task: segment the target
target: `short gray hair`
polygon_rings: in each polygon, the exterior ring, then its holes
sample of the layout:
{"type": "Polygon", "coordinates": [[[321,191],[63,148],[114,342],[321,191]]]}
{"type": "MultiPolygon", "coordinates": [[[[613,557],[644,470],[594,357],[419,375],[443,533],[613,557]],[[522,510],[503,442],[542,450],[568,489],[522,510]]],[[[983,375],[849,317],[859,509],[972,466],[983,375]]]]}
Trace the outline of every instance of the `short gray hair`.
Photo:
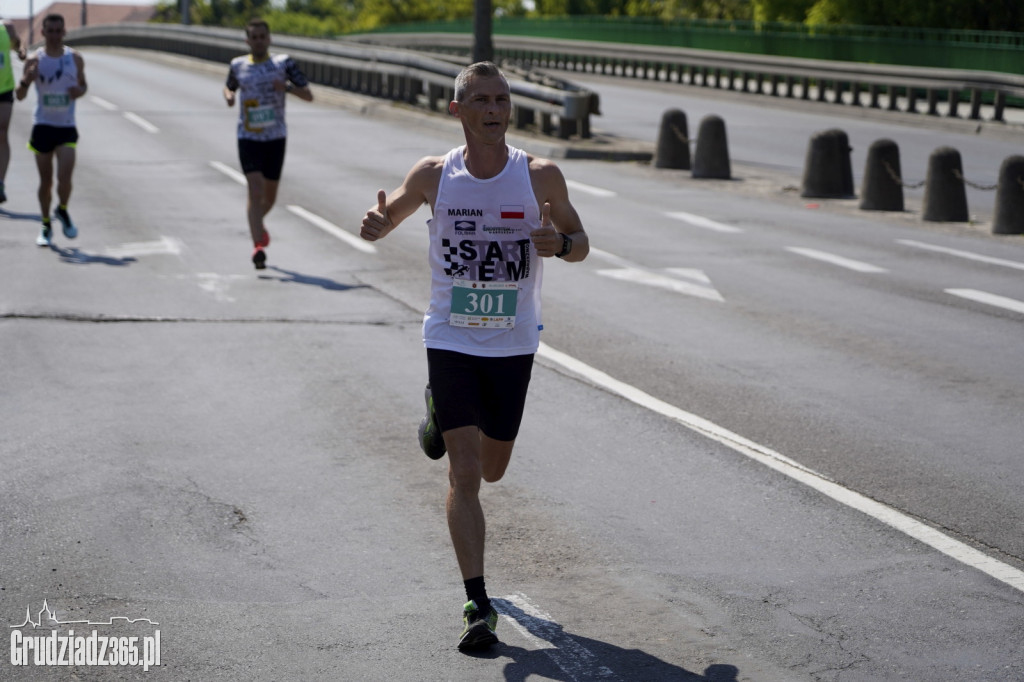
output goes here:
{"type": "Polygon", "coordinates": [[[470,82],[473,78],[480,77],[484,78],[499,77],[507,82],[507,78],[497,65],[489,61],[482,61],[470,65],[464,68],[455,79],[455,85],[454,100],[461,102],[464,96],[470,82]]]}

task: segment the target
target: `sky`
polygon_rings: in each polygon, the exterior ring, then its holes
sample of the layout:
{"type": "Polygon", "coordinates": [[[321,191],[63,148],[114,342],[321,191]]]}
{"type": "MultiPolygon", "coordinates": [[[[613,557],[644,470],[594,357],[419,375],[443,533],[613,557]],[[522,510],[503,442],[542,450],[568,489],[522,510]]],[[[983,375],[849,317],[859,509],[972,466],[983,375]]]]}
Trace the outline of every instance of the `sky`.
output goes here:
{"type": "MultiPolygon", "coordinates": [[[[0,16],[7,18],[25,18],[29,16],[29,0],[0,0],[0,16]]],[[[156,4],[156,0],[103,0],[101,4],[120,4],[141,5],[156,4]]],[[[32,0],[33,8],[34,12],[37,13],[49,6],[54,0],[32,0]]],[[[88,0],[86,0],[88,9],[88,0]]]]}

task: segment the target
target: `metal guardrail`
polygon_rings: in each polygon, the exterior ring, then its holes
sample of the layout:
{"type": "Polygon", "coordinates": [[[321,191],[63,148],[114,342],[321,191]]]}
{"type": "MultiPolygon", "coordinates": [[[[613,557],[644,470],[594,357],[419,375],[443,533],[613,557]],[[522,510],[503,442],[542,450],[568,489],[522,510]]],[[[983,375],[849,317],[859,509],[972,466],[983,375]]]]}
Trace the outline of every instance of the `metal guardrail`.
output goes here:
{"type": "MultiPolygon", "coordinates": [[[[727,20],[586,15],[530,17],[510,16],[494,16],[492,33],[496,35],[542,38],[557,42],[564,40],[673,47],[785,57],[943,68],[953,68],[1018,74],[1024,55],[1024,32],[936,29],[906,26],[824,25],[809,26],[801,22],[767,22],[747,20],[727,20]]],[[[371,33],[435,33],[473,34],[472,17],[459,19],[413,22],[376,27],[371,33]]]]}
{"type": "MultiPolygon", "coordinates": [[[[958,117],[960,102],[969,102],[969,119],[980,120],[982,103],[993,103],[992,121],[1003,121],[1007,97],[1024,98],[1024,76],[997,72],[912,67],[757,55],[684,48],[496,35],[493,39],[496,59],[505,64],[513,64],[532,69],[549,69],[679,83],[765,95],[880,108],[918,113],[921,99],[926,101],[925,114],[940,116],[939,102],[946,102],[946,116],[958,117]]],[[[394,40],[411,49],[459,54],[470,51],[473,36],[449,33],[390,34],[376,33],[348,36],[346,40],[372,44],[391,44],[394,40]]]]}
{"type": "MultiPolygon", "coordinates": [[[[274,46],[291,55],[312,83],[444,111],[454,95],[454,78],[468,61],[435,58],[408,50],[391,47],[374,47],[360,43],[274,35],[274,46]]],[[[225,69],[232,58],[248,52],[242,30],[162,24],[126,24],[82,27],[69,32],[64,41],[71,46],[92,45],[155,50],[224,63],[225,69]]],[[[520,128],[536,125],[542,133],[567,138],[573,135],[590,136],[589,115],[596,112],[594,93],[564,82],[539,83],[528,73],[510,69],[508,73],[514,106],[513,124],[520,128]]]]}

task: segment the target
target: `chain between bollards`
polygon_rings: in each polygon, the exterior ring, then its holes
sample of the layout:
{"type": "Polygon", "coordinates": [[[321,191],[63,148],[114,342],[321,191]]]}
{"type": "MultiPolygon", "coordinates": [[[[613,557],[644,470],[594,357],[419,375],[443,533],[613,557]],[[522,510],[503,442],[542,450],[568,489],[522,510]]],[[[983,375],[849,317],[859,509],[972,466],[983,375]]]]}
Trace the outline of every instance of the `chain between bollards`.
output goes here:
{"type": "MultiPolygon", "coordinates": [[[[897,184],[907,189],[917,189],[925,185],[926,180],[915,183],[909,183],[905,181],[898,175],[887,161],[882,161],[883,165],[892,180],[897,184]]],[[[964,177],[960,171],[952,169],[954,177],[975,189],[982,191],[994,191],[999,188],[999,184],[991,185],[982,185],[975,183],[964,177]]],[[[1024,178],[1017,176],[1016,181],[1024,188],[1024,178]]]]}
{"type": "Polygon", "coordinates": [[[692,145],[696,143],[696,140],[689,138],[687,132],[682,131],[676,124],[671,124],[670,127],[673,133],[680,142],[685,143],[692,145]]]}
{"type": "Polygon", "coordinates": [[[897,174],[888,161],[882,161],[883,165],[892,180],[899,186],[909,189],[916,189],[925,185],[926,179],[916,183],[907,183],[897,174]]]}
{"type": "Polygon", "coordinates": [[[953,169],[953,173],[956,178],[975,189],[983,191],[993,191],[999,188],[998,182],[996,185],[986,186],[977,184],[965,178],[959,170],[953,169]]]}

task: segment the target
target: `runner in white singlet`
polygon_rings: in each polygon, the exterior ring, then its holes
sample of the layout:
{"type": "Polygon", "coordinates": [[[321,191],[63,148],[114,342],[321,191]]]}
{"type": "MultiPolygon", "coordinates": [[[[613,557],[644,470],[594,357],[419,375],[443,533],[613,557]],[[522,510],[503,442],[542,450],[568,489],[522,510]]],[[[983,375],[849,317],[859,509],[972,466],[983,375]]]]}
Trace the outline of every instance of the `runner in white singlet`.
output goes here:
{"type": "Polygon", "coordinates": [[[72,188],[72,176],[75,164],[78,135],[75,118],[75,101],[87,92],[84,61],[80,53],[64,45],[65,25],[63,15],[50,13],[43,20],[42,29],[46,44],[28,59],[15,96],[19,101],[24,99],[31,83],[36,82],[37,100],[32,131],[28,146],[34,152],[40,179],[39,194],[42,228],[36,244],[49,247],[52,241],[52,234],[50,213],[55,159],[56,159],[58,205],[53,214],[62,224],[64,236],[70,239],[76,237],[78,232],[67,210],[72,188]]]}
{"type": "Polygon", "coordinates": [[[455,97],[448,110],[462,122],[466,144],[442,156],[424,157],[410,170],[401,186],[388,195],[383,189],[362,221],[361,236],[371,242],[382,238],[425,203],[431,207],[430,232],[431,299],[424,318],[423,335],[428,360],[427,413],[420,426],[420,446],[433,460],[449,454],[448,526],[469,601],[463,607],[464,626],[458,644],[460,650],[484,649],[496,642],[497,614],[489,603],[484,582],[484,517],[479,498],[480,483],[498,481],[505,474],[520,425],[534,356],[540,342],[542,259],[554,256],[569,262],[583,261],[589,251],[589,240],[569,195],[563,175],[555,164],[506,145],[505,137],[511,114],[510,86],[501,71],[490,61],[470,65],[455,80],[455,97]]]}

